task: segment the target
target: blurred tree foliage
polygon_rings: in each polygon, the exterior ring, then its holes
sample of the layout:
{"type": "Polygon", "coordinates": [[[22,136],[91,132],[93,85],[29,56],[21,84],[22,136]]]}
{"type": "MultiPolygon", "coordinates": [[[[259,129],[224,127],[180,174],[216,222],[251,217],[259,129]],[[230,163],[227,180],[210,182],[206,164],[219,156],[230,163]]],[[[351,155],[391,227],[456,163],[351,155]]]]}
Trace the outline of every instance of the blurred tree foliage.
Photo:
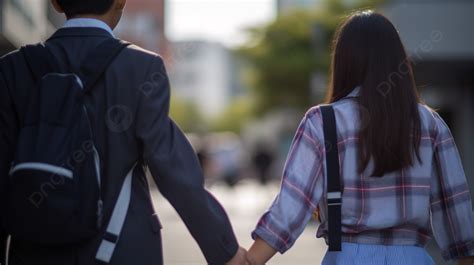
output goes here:
{"type": "Polygon", "coordinates": [[[204,119],[198,110],[198,109],[192,102],[186,101],[172,96],[170,104],[170,116],[180,127],[183,131],[188,132],[198,132],[206,130],[208,125],[206,123],[204,119]]]}
{"type": "Polygon", "coordinates": [[[247,122],[252,118],[254,105],[251,99],[247,97],[239,97],[231,103],[225,112],[224,112],[212,122],[211,126],[214,131],[231,131],[236,133],[240,133],[240,129],[242,128],[243,124],[247,122]]]}
{"type": "Polygon", "coordinates": [[[330,65],[330,55],[333,37],[338,26],[342,20],[355,10],[373,8],[384,0],[366,0],[354,1],[350,4],[343,0],[325,0],[321,6],[314,10],[299,10],[286,14],[281,15],[273,22],[262,27],[249,29],[252,41],[247,45],[240,48],[238,52],[250,61],[253,66],[251,86],[255,88],[256,106],[257,114],[263,114],[275,109],[284,108],[294,108],[303,110],[322,101],[323,97],[314,95],[311,86],[313,75],[317,73],[327,76],[330,65]]]}

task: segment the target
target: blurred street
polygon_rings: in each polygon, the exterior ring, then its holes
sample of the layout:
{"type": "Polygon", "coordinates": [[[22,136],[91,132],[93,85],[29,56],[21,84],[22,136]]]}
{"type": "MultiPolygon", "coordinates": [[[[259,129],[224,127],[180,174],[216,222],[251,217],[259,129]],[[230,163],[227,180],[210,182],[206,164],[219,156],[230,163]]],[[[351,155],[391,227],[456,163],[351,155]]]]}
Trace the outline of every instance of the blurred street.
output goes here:
{"type": "MultiPolygon", "coordinates": [[[[229,215],[240,243],[243,247],[248,248],[252,242],[250,234],[260,217],[269,206],[278,191],[279,183],[272,183],[266,186],[259,186],[256,182],[246,181],[233,188],[229,188],[223,184],[216,184],[208,189],[216,196],[226,209],[229,215]]],[[[164,261],[168,265],[200,265],[206,263],[197,245],[194,241],[174,210],[166,200],[157,192],[153,191],[155,207],[158,213],[163,226],[164,261]]],[[[316,239],[315,235],[317,227],[316,225],[309,225],[303,234],[292,249],[283,255],[278,254],[267,264],[280,265],[297,265],[320,264],[326,249],[323,239],[316,239]]]]}

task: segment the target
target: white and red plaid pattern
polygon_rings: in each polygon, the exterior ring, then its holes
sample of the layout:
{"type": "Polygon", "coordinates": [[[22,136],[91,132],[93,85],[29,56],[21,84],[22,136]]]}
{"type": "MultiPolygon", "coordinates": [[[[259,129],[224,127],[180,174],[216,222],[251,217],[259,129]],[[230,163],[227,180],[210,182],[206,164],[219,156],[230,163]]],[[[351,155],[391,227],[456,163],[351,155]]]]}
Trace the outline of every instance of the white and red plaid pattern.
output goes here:
{"type": "MultiPolygon", "coordinates": [[[[433,236],[442,250],[445,259],[454,259],[465,256],[474,256],[474,217],[469,189],[458,152],[452,136],[447,126],[438,114],[420,103],[419,109],[422,122],[422,137],[420,149],[421,163],[415,162],[412,167],[388,174],[380,178],[369,177],[365,172],[372,172],[373,167],[371,163],[363,174],[357,174],[358,156],[358,134],[361,124],[358,117],[358,106],[354,98],[359,95],[356,88],[349,96],[333,104],[335,110],[338,130],[338,143],[343,189],[342,220],[343,242],[374,244],[424,246],[433,236]]],[[[252,234],[253,238],[260,237],[281,253],[290,248],[302,232],[319,204],[322,223],[317,233],[318,237],[327,237],[327,224],[325,151],[321,113],[319,107],[315,107],[307,112],[298,129],[285,166],[280,192],[271,207],[263,216],[252,234]]]]}

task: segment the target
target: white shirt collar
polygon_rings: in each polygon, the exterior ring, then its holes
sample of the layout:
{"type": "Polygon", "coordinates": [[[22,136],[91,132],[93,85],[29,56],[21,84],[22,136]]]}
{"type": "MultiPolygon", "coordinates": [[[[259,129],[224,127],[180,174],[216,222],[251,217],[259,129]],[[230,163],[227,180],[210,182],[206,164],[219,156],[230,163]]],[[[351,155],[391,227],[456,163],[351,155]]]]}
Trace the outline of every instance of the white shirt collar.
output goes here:
{"type": "Polygon", "coordinates": [[[347,96],[343,97],[345,98],[358,97],[360,94],[360,86],[355,87],[347,96]]]}
{"type": "Polygon", "coordinates": [[[115,37],[113,32],[111,28],[104,22],[100,20],[96,19],[88,18],[73,18],[75,19],[71,19],[67,20],[63,26],[63,28],[80,27],[87,27],[100,28],[105,30],[115,37]]]}

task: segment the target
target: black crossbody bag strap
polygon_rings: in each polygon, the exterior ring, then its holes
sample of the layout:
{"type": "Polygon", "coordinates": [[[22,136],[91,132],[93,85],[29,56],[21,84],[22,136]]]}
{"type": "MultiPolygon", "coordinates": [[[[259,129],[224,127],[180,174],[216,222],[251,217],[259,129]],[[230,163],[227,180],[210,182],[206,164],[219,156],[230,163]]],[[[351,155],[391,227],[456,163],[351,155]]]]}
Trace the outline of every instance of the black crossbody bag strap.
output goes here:
{"type": "Polygon", "coordinates": [[[325,142],[327,189],[328,221],[328,237],[329,251],[341,251],[341,210],[342,198],[339,161],[339,156],[337,140],[337,130],[335,114],[332,106],[328,105],[323,105],[321,109],[323,121],[323,126],[325,142]]]}

